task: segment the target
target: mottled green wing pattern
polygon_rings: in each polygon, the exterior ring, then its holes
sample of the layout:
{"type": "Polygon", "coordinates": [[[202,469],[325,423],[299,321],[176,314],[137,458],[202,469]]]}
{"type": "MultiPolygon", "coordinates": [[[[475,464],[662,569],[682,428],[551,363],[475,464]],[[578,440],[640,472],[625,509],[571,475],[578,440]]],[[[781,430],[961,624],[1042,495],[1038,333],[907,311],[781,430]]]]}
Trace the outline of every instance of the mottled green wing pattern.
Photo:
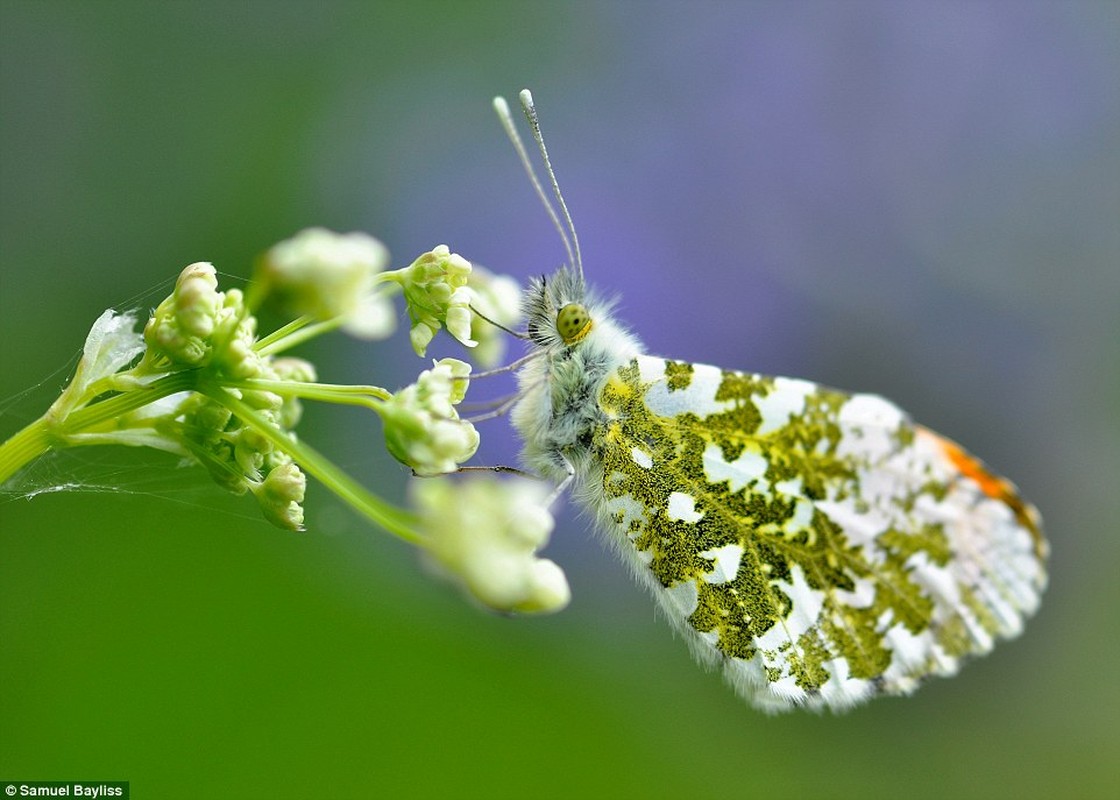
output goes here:
{"type": "Polygon", "coordinates": [[[1012,485],[992,474],[954,444],[914,424],[896,407],[878,396],[839,393],[805,381],[754,375],[640,356],[613,373],[598,398],[608,422],[596,430],[592,446],[593,469],[586,490],[600,520],[702,662],[719,666],[736,690],[756,706],[773,711],[802,706],[844,709],[875,695],[909,693],[927,676],[953,674],[966,656],[988,652],[996,639],[1014,636],[1037,606],[1045,583],[1046,548],[1036,511],[1020,499],[1012,485]]]}

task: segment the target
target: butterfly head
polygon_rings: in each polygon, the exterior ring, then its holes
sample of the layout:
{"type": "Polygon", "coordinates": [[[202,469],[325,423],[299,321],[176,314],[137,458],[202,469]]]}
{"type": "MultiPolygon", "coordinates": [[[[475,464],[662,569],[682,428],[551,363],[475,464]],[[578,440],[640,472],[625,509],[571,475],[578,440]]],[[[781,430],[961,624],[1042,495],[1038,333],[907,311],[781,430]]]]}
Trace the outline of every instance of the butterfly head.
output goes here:
{"type": "Polygon", "coordinates": [[[527,290],[524,300],[524,311],[529,337],[534,345],[545,348],[568,348],[576,346],[585,339],[595,326],[597,304],[590,298],[583,280],[577,271],[565,267],[550,276],[536,279],[527,290]]]}

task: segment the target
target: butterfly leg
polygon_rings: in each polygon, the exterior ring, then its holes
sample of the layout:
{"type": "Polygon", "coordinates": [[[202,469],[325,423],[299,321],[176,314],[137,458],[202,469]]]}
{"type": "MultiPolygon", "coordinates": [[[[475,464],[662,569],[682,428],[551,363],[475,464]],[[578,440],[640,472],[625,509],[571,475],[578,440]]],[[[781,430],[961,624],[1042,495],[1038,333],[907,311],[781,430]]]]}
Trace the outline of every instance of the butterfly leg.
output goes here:
{"type": "Polygon", "coordinates": [[[550,508],[560,496],[564,494],[573,481],[575,476],[575,470],[574,466],[569,459],[561,453],[562,465],[565,472],[565,476],[548,497],[545,504],[545,508],[550,508]]]}

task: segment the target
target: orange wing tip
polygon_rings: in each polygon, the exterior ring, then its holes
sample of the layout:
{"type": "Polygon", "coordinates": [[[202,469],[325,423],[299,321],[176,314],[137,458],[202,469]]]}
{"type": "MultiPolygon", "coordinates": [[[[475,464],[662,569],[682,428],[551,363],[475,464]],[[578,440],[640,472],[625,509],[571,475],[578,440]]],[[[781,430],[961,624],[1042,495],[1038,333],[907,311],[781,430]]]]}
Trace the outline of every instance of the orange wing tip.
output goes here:
{"type": "Polygon", "coordinates": [[[1016,486],[1008,480],[992,472],[986,465],[955,442],[921,426],[916,426],[916,433],[933,443],[962,475],[975,483],[983,494],[1008,506],[1017,520],[1031,535],[1036,556],[1043,561],[1048,557],[1049,547],[1043,535],[1041,516],[1036,507],[1022,498],[1016,486]]]}

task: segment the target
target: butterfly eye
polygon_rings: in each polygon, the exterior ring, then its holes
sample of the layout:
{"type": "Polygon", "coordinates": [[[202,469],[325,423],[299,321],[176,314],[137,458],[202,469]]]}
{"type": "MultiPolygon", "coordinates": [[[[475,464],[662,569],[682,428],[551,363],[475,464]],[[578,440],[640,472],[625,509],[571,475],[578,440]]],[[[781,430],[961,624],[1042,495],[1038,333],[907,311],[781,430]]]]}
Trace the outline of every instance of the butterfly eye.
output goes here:
{"type": "Polygon", "coordinates": [[[565,344],[573,344],[584,338],[591,328],[592,324],[591,318],[587,310],[582,304],[570,303],[562,307],[557,314],[556,321],[557,331],[565,344]]]}

